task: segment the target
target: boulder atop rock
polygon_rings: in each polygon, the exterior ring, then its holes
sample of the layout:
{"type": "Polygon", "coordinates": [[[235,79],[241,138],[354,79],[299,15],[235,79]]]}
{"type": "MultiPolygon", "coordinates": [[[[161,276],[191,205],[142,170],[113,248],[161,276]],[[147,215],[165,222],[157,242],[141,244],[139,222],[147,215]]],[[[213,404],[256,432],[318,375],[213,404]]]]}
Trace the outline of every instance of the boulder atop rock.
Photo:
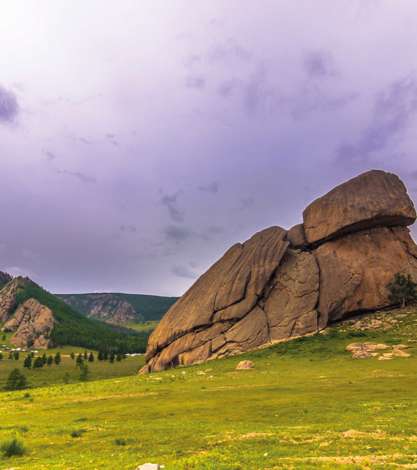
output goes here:
{"type": "MultiPolygon", "coordinates": [[[[417,248],[406,226],[415,220],[416,212],[403,184],[397,176],[381,171],[370,171],[338,187],[313,203],[304,212],[304,222],[287,231],[279,227],[272,227],[256,234],[243,244],[236,244],[196,282],[166,314],[149,339],[143,372],[157,371],[178,365],[187,365],[248,351],[270,343],[315,333],[333,323],[349,316],[390,306],[391,302],[387,285],[398,272],[408,274],[417,282],[417,248]]],[[[369,353],[361,349],[356,353],[363,358],[369,353]]]]}
{"type": "Polygon", "coordinates": [[[6,322],[2,331],[11,332],[15,334],[11,337],[10,341],[14,346],[28,348],[47,349],[50,345],[51,341],[50,337],[54,326],[54,319],[53,312],[47,307],[41,304],[36,299],[30,298],[18,307],[13,317],[6,322]]]}
{"type": "Polygon", "coordinates": [[[304,211],[303,216],[305,233],[308,244],[315,244],[344,234],[378,226],[404,226],[411,225],[416,219],[416,211],[403,183],[396,175],[378,170],[372,170],[356,177],[336,187],[328,193],[311,203],[304,211]]]}

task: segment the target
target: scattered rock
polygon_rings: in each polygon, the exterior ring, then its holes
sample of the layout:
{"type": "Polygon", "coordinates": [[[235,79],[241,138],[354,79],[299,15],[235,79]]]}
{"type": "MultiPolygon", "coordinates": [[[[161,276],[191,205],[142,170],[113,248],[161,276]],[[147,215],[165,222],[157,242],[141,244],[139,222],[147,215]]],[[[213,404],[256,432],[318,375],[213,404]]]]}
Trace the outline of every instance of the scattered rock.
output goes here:
{"type": "MultiPolygon", "coordinates": [[[[415,210],[403,184],[396,175],[375,170],[363,174],[336,188],[307,207],[303,215],[304,222],[287,231],[279,227],[271,227],[256,234],[246,242],[234,245],[171,307],[149,338],[145,365],[141,372],[157,371],[180,365],[188,365],[226,356],[230,356],[281,340],[285,340],[321,331],[333,322],[345,319],[358,312],[377,310],[391,305],[387,285],[398,272],[409,274],[417,282],[417,248],[406,226],[412,224],[416,218],[415,210]]],[[[380,350],[362,345],[351,352],[355,358],[376,357],[380,350]]],[[[378,321],[369,324],[371,328],[393,323],[384,320],[383,325],[378,321]]]]}
{"type": "Polygon", "coordinates": [[[252,361],[248,360],[243,360],[238,363],[236,367],[236,370],[246,370],[254,368],[254,364],[252,361]]]}
{"type": "Polygon", "coordinates": [[[165,466],[163,465],[149,463],[145,463],[145,464],[139,466],[136,470],[159,470],[165,468],[165,466]]]}
{"type": "Polygon", "coordinates": [[[395,348],[394,346],[392,353],[393,356],[397,357],[401,357],[406,358],[411,356],[411,354],[407,352],[402,350],[401,348],[395,348]]]}
{"type": "Polygon", "coordinates": [[[376,357],[380,360],[390,360],[394,357],[409,357],[412,355],[402,350],[408,346],[401,344],[392,346],[392,350],[389,352],[385,352],[380,355],[380,351],[386,350],[391,347],[387,345],[382,343],[350,343],[346,348],[347,351],[351,353],[353,359],[363,359],[367,358],[376,357]]]}

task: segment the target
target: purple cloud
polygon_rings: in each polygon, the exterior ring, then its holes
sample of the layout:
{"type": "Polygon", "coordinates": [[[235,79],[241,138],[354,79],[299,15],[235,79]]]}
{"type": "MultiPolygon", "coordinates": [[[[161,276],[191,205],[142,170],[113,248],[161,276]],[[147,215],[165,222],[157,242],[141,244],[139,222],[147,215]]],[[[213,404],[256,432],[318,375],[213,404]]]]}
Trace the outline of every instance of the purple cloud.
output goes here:
{"type": "Polygon", "coordinates": [[[12,91],[7,89],[0,85],[0,123],[10,123],[14,122],[19,112],[19,106],[16,95],[12,91]]]}

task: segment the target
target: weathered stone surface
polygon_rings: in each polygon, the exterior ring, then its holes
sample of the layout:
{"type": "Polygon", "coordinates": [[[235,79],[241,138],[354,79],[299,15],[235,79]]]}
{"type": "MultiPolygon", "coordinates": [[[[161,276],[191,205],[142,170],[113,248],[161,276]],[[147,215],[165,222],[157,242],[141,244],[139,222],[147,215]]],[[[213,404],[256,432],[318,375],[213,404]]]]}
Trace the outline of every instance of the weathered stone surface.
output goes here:
{"type": "Polygon", "coordinates": [[[18,307],[13,317],[5,323],[3,330],[9,332],[15,332],[10,341],[15,347],[47,349],[50,345],[51,341],[50,336],[52,332],[54,324],[53,312],[47,307],[41,304],[36,299],[30,298],[18,307]]]}
{"type": "Polygon", "coordinates": [[[28,278],[16,277],[5,285],[0,291],[0,323],[6,322],[12,315],[17,307],[16,296],[19,290],[24,288],[24,287],[28,281],[28,278]]]}
{"type": "MultiPolygon", "coordinates": [[[[288,232],[276,226],[258,233],[245,243],[233,246],[213,267],[208,270],[168,312],[150,338],[146,355],[147,363],[143,371],[156,371],[179,365],[186,365],[240,353],[271,343],[318,332],[329,324],[362,312],[376,310],[391,305],[387,286],[396,273],[409,274],[417,282],[417,247],[405,226],[415,220],[415,211],[403,185],[396,176],[380,171],[370,171],[340,186],[308,207],[304,214],[304,224],[296,225],[288,232]]],[[[357,357],[372,357],[378,353],[359,346],[354,353],[357,357]]],[[[397,356],[409,354],[399,351],[397,356]]]]}
{"type": "Polygon", "coordinates": [[[75,310],[85,314],[89,317],[96,318],[107,323],[121,325],[134,321],[143,320],[141,314],[135,310],[133,306],[127,301],[119,297],[119,294],[105,293],[92,293],[81,295],[59,295],[68,305],[72,306],[75,310]]]}
{"type": "Polygon", "coordinates": [[[212,356],[212,344],[202,347],[204,342],[217,338],[215,346],[216,355],[221,355],[231,350],[242,351],[260,344],[268,338],[268,331],[265,314],[255,305],[266,289],[288,246],[285,237],[287,232],[279,227],[271,227],[255,235],[245,243],[235,245],[211,268],[190,289],[167,313],[149,339],[147,353],[148,364],[152,370],[158,370],[174,365],[204,360],[212,356]],[[215,330],[215,335],[209,338],[203,336],[215,330]],[[248,325],[253,322],[257,324],[249,332],[248,325]],[[223,345],[221,337],[225,333],[223,345]],[[190,352],[199,347],[198,352],[190,352]],[[256,334],[254,339],[250,333],[256,334]],[[248,315],[249,320],[243,320],[248,315]]]}
{"type": "Polygon", "coordinates": [[[287,235],[287,239],[289,242],[291,247],[294,248],[302,248],[306,246],[308,244],[305,235],[304,227],[303,224],[298,224],[289,229],[287,235]]]}
{"type": "Polygon", "coordinates": [[[348,233],[378,226],[406,226],[412,224],[416,219],[416,211],[403,183],[396,175],[377,170],[372,170],[348,181],[335,188],[309,205],[304,211],[303,215],[305,232],[307,241],[311,244],[348,233]]]}
{"type": "Polygon", "coordinates": [[[265,302],[264,309],[269,320],[271,339],[275,341],[318,331],[319,325],[318,313],[317,309],[319,294],[319,270],[315,258],[311,253],[292,250],[288,250],[274,277],[273,287],[265,302]]]}
{"type": "Polygon", "coordinates": [[[387,286],[397,272],[408,273],[417,281],[417,258],[414,254],[414,243],[409,234],[409,230],[404,227],[386,228],[382,227],[358,232],[324,244],[314,251],[319,265],[321,282],[320,291],[319,311],[325,323],[341,319],[351,312],[379,309],[390,305],[389,294],[387,286]]]}

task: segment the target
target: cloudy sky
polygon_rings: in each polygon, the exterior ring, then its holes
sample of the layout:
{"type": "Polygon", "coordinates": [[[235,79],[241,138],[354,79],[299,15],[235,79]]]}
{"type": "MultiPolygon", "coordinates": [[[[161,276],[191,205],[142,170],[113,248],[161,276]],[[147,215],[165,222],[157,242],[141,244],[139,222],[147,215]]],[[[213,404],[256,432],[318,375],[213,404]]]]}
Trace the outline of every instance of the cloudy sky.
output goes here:
{"type": "Polygon", "coordinates": [[[234,242],[244,240],[256,231],[271,225],[289,227],[298,222],[306,204],[338,183],[365,170],[378,167],[400,174],[417,201],[417,7],[415,0],[171,0],[0,0],[0,155],[1,213],[0,248],[1,269],[17,274],[27,274],[53,292],[118,291],[179,295],[234,242]]]}

